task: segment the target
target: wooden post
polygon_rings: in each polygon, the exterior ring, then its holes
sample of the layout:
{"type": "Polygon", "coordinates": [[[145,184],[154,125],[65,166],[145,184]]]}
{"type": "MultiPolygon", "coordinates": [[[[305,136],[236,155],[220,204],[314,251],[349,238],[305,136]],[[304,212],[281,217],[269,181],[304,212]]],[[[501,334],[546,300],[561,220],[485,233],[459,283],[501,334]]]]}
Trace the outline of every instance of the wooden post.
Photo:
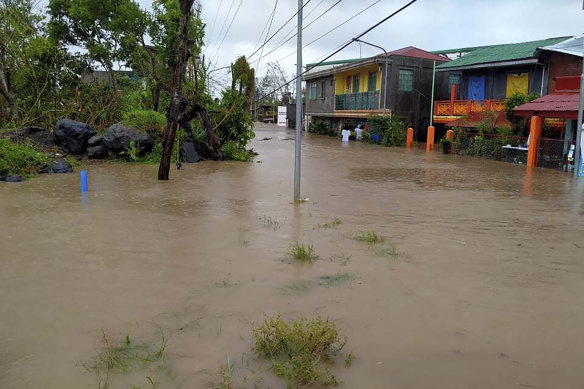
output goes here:
{"type": "Polygon", "coordinates": [[[538,149],[539,139],[541,137],[543,128],[543,121],[541,117],[537,116],[533,116],[531,119],[530,130],[530,135],[528,148],[527,165],[529,167],[533,167],[537,166],[538,149]]]}
{"type": "Polygon", "coordinates": [[[451,141],[455,140],[454,139],[454,134],[453,130],[447,130],[446,135],[446,139],[450,140],[451,141]]]}
{"type": "Polygon", "coordinates": [[[407,148],[411,148],[413,145],[413,143],[414,129],[410,127],[410,128],[407,129],[407,135],[406,146],[407,148]]]}
{"type": "Polygon", "coordinates": [[[434,143],[435,131],[435,127],[433,126],[429,126],[428,129],[427,134],[427,138],[426,151],[429,152],[434,150],[434,143]]]}
{"type": "Polygon", "coordinates": [[[450,101],[450,115],[453,116],[454,114],[454,101],[456,100],[457,92],[457,85],[455,84],[453,84],[451,88],[450,101]]]}

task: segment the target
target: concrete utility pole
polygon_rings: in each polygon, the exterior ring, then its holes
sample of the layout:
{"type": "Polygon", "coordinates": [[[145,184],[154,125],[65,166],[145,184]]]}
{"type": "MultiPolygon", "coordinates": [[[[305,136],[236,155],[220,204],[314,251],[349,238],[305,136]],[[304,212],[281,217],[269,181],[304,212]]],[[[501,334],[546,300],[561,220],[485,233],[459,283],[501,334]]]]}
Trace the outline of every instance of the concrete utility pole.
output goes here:
{"type": "Polygon", "coordinates": [[[579,102],[578,117],[576,131],[577,133],[575,155],[575,166],[574,171],[577,177],[584,175],[582,171],[582,165],[584,161],[582,160],[581,151],[582,132],[584,104],[584,42],[583,45],[583,52],[582,63],[583,67],[580,82],[580,89],[579,102]]]}
{"type": "Polygon", "coordinates": [[[385,84],[383,90],[383,106],[382,104],[383,112],[383,117],[387,116],[386,115],[386,104],[387,100],[386,99],[388,84],[387,85],[388,79],[387,81],[388,65],[389,59],[387,56],[387,51],[383,48],[382,47],[359,39],[356,39],[356,41],[382,50],[382,51],[385,56],[385,63],[383,80],[383,84],[385,84]]]}
{"type": "Polygon", "coordinates": [[[295,159],[294,182],[294,200],[300,200],[301,159],[302,116],[302,106],[302,44],[303,4],[303,0],[298,0],[298,15],[297,38],[297,51],[296,94],[296,107],[295,130],[295,159]]]}

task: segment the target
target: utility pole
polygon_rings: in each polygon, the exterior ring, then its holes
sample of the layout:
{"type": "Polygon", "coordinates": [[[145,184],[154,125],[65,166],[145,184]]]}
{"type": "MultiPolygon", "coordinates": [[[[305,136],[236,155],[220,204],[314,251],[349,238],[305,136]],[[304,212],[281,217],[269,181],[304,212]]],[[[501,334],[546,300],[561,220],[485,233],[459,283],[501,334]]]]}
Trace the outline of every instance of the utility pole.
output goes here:
{"type": "Polygon", "coordinates": [[[296,93],[295,138],[295,154],[294,187],[294,200],[296,201],[300,200],[301,159],[301,147],[302,125],[302,119],[303,115],[302,108],[302,39],[303,9],[303,0],[298,0],[297,52],[296,93]]]}
{"type": "Polygon", "coordinates": [[[575,159],[575,165],[574,172],[577,177],[584,175],[582,164],[583,164],[582,151],[581,147],[582,137],[582,132],[584,104],[584,36],[583,38],[583,52],[582,63],[583,67],[580,82],[579,106],[578,111],[578,117],[576,130],[577,134],[576,140],[575,159]]]}
{"type": "Polygon", "coordinates": [[[433,68],[432,87],[431,98],[430,117],[430,126],[433,126],[433,113],[434,101],[435,81],[436,65],[436,61],[434,60],[433,64],[433,68]]]}

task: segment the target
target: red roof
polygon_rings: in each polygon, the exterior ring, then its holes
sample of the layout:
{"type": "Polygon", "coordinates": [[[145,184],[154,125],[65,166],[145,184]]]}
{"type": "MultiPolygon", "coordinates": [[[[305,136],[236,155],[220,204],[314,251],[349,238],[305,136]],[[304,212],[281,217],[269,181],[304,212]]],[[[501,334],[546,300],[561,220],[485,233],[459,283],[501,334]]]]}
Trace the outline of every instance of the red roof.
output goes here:
{"type": "Polygon", "coordinates": [[[432,53],[412,46],[408,46],[397,50],[391,51],[387,53],[388,56],[395,55],[410,57],[414,57],[418,58],[434,60],[444,62],[450,61],[450,59],[442,56],[437,55],[432,53]]]}
{"type": "Polygon", "coordinates": [[[543,96],[513,109],[514,113],[519,116],[529,116],[538,115],[543,117],[558,118],[577,119],[579,99],[579,93],[567,93],[557,92],[555,93],[543,96]]]}

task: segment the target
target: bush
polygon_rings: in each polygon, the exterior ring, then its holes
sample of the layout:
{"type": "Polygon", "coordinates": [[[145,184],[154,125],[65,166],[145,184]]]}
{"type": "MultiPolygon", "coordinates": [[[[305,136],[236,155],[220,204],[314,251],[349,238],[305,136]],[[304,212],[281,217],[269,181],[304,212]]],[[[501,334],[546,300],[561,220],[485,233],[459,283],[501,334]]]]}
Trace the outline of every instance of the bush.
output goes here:
{"type": "Polygon", "coordinates": [[[166,129],[167,119],[164,115],[158,112],[150,110],[132,110],[124,113],[122,116],[122,123],[127,126],[149,134],[154,139],[162,139],[163,136],[166,129]]]}
{"type": "Polygon", "coordinates": [[[211,105],[208,109],[212,121],[217,127],[216,132],[223,145],[229,149],[233,146],[226,146],[230,142],[235,144],[237,150],[241,151],[245,149],[249,141],[255,137],[253,130],[253,122],[250,114],[245,110],[246,104],[246,97],[240,95],[234,90],[229,89],[224,91],[221,100],[211,105]]]}
{"type": "Polygon", "coordinates": [[[442,152],[445,154],[449,154],[452,148],[452,144],[453,142],[449,139],[445,138],[441,138],[440,143],[442,147],[442,152]]]}
{"type": "Polygon", "coordinates": [[[49,162],[51,160],[45,154],[37,151],[33,148],[27,145],[16,144],[7,139],[0,139],[0,175],[20,175],[25,177],[29,177],[35,175],[41,167],[49,162]]]}
{"type": "Polygon", "coordinates": [[[338,132],[333,129],[332,129],[330,125],[326,123],[321,121],[321,122],[314,123],[310,123],[309,128],[309,132],[321,135],[326,135],[335,137],[338,136],[338,132]]]}
{"type": "Polygon", "coordinates": [[[228,141],[228,142],[222,145],[221,150],[224,154],[224,158],[228,160],[232,160],[244,162],[249,162],[253,156],[251,152],[239,146],[236,142],[232,141],[228,141]]]}
{"type": "Polygon", "coordinates": [[[376,134],[379,138],[379,143],[385,146],[404,146],[406,139],[405,129],[406,127],[404,123],[398,118],[394,116],[389,117],[389,116],[384,117],[380,116],[373,116],[368,119],[370,126],[370,134],[372,138],[376,134]]]}

